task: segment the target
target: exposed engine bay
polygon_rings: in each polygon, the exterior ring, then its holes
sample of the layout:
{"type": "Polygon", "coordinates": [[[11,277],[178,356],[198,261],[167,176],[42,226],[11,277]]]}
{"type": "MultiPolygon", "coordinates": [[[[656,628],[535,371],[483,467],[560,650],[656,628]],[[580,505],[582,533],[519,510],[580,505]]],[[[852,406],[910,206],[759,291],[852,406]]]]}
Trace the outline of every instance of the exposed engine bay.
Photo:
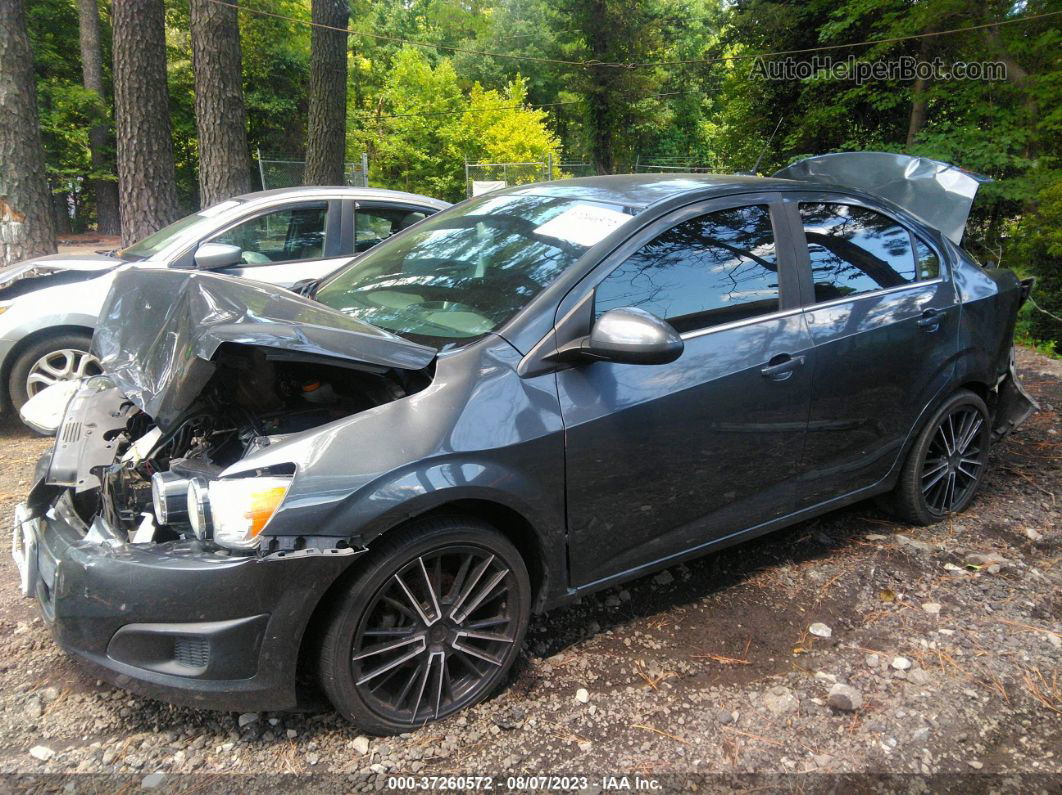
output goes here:
{"type": "Polygon", "coordinates": [[[206,386],[178,420],[162,431],[152,418],[128,401],[103,375],[89,380],[75,396],[59,431],[47,483],[73,487],[71,496],[75,511],[88,527],[98,517],[131,541],[164,541],[193,536],[186,509],[188,486],[193,479],[212,480],[249,453],[273,443],[287,435],[302,432],[415,393],[430,384],[431,372],[388,368],[258,346],[225,343],[212,360],[216,368],[206,386]],[[156,481],[153,499],[152,478],[156,481]]]}

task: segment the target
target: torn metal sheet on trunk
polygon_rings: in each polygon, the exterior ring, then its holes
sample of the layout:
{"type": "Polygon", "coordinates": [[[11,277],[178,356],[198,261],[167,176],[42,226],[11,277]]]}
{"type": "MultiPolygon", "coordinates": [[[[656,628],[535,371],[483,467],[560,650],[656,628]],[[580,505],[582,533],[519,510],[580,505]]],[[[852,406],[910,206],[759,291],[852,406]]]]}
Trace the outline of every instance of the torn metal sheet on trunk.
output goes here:
{"type": "Polygon", "coordinates": [[[101,314],[91,346],[103,369],[125,395],[164,429],[194,401],[214,372],[213,358],[221,344],[232,343],[276,349],[294,356],[320,357],[378,367],[417,370],[427,367],[437,352],[275,286],[207,273],[127,267],[118,273],[101,314]]]}
{"type": "Polygon", "coordinates": [[[803,159],[775,173],[773,177],[826,184],[861,190],[890,201],[937,229],[956,244],[960,244],[973,200],[980,185],[993,180],[949,164],[921,157],[881,152],[851,152],[830,154],[803,159]]]}

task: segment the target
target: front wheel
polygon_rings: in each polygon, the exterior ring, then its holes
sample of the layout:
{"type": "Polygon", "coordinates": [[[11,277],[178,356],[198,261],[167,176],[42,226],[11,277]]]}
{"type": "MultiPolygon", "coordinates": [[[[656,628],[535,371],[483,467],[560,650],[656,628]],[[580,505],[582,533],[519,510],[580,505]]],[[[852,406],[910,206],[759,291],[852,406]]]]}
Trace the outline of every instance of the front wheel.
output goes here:
{"type": "Polygon", "coordinates": [[[46,337],[31,344],[16,359],[11,368],[8,385],[10,401],[16,412],[31,398],[52,384],[98,374],[101,372],[98,361],[90,353],[91,335],[79,332],[69,332],[46,337]]]}
{"type": "Polygon", "coordinates": [[[991,439],[991,423],[984,401],[969,390],[960,390],[940,407],[923,429],[908,455],[894,494],[893,507],[900,517],[913,524],[926,525],[939,521],[949,514],[963,511],[972,501],[985,473],[991,439]]]}
{"type": "Polygon", "coordinates": [[[377,734],[396,734],[452,714],[487,697],[505,677],[517,657],[528,624],[531,593],[527,569],[517,549],[493,527],[472,519],[435,519],[415,523],[384,539],[368,553],[356,576],[334,608],[320,648],[319,667],[321,684],[335,708],[364,730],[377,734]]]}

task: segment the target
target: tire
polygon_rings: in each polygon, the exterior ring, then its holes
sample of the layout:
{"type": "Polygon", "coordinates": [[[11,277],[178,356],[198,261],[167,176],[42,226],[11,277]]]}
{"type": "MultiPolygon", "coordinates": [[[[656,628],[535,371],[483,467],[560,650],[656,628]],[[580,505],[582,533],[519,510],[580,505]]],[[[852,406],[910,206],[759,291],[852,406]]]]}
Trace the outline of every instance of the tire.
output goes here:
{"type": "Polygon", "coordinates": [[[940,406],[923,428],[909,453],[889,502],[892,512],[908,523],[923,526],[940,521],[948,515],[965,510],[973,500],[985,474],[991,440],[991,422],[984,400],[966,389],[955,393],[940,406]]]}
{"type": "MultiPolygon", "coordinates": [[[[62,380],[100,373],[94,358],[88,356],[92,335],[81,332],[67,332],[45,337],[34,342],[21,352],[12,365],[8,381],[8,394],[10,402],[16,413],[32,395],[32,387],[26,383],[35,368],[39,376],[62,380]],[[59,375],[65,370],[70,370],[64,375],[59,375]],[[42,369],[46,364],[51,370],[42,369]]],[[[42,380],[37,383],[46,385],[42,380]]]]}
{"type": "Polygon", "coordinates": [[[501,533],[482,521],[458,518],[441,518],[415,522],[382,538],[364,558],[329,615],[319,649],[318,668],[321,685],[334,707],[362,730],[379,736],[401,733],[447,716],[486,698],[505,679],[519,653],[529,621],[531,591],[527,569],[518,551],[501,533]]]}

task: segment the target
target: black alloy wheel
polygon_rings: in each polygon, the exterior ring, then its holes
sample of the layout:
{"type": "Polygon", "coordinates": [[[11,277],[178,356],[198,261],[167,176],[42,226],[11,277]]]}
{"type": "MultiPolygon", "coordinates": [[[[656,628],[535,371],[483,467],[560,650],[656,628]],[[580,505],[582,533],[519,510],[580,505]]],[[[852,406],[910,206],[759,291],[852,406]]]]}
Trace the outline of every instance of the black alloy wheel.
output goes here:
{"type": "Polygon", "coordinates": [[[962,406],[949,413],[940,420],[930,442],[923,464],[921,489],[930,510],[939,515],[950,513],[966,503],[978,484],[985,462],[981,443],[981,430],[985,423],[984,419],[974,407],[962,406]]]}
{"type": "Polygon", "coordinates": [[[972,392],[961,389],[940,407],[920,433],[907,458],[894,494],[892,506],[902,518],[914,524],[927,525],[940,520],[949,514],[962,511],[971,503],[987,469],[991,437],[990,418],[983,400],[972,392]]]}
{"type": "Polygon", "coordinates": [[[334,705],[362,728],[380,734],[400,732],[445,717],[484,698],[503,679],[518,654],[528,622],[530,589],[526,568],[516,549],[492,527],[474,521],[443,519],[417,525],[369,552],[373,557],[351,586],[325,637],[321,658],[322,682],[334,705]]]}

